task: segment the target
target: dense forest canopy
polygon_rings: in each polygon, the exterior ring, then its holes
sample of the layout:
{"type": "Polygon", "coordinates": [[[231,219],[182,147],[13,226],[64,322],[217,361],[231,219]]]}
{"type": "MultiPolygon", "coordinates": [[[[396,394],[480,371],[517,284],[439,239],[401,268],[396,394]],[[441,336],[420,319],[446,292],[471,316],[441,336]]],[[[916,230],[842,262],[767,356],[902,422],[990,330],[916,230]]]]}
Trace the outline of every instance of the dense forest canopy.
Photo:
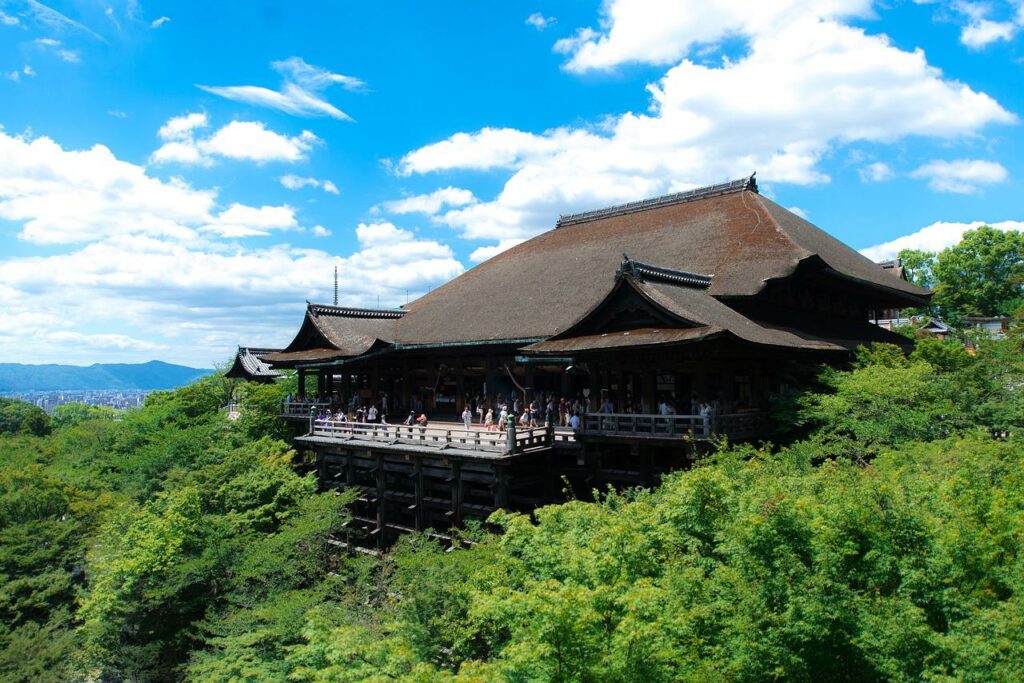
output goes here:
{"type": "MultiPolygon", "coordinates": [[[[150,394],[144,407],[123,415],[84,406],[65,406],[52,416],[19,401],[0,401],[0,681],[680,681],[845,680],[1024,681],[1024,336],[1018,326],[1004,339],[978,338],[969,353],[960,340],[922,339],[908,358],[892,347],[863,348],[850,368],[823,370],[818,387],[778,400],[775,417],[793,426],[786,444],[723,447],[690,470],[674,473],[653,490],[597,491],[592,502],[574,499],[527,516],[498,512],[487,527],[466,529],[463,543],[451,550],[423,535],[408,535],[384,558],[346,553],[329,541],[349,520],[349,496],[319,492],[276,415],[280,398],[295,391],[294,379],[271,385],[239,384],[216,374],[179,390],[150,394]],[[230,422],[223,408],[235,395],[242,417],[230,422]]],[[[1013,291],[967,299],[1011,301],[1013,291]]],[[[945,277],[940,255],[927,277],[945,277]]]]}

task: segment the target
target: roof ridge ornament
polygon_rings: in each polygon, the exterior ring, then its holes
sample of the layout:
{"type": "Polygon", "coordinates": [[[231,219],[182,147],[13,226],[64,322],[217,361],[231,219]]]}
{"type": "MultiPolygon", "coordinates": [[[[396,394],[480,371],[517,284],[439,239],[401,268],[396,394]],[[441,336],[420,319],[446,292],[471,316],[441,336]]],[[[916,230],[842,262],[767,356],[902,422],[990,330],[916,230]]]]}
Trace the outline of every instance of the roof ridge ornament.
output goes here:
{"type": "Polygon", "coordinates": [[[556,228],[612,217],[634,213],[656,208],[745,191],[759,193],[755,172],[749,176],[731,181],[651,198],[590,211],[561,215],[556,224],[556,228]]]}
{"type": "Polygon", "coordinates": [[[624,252],[622,261],[616,273],[616,281],[628,275],[641,281],[666,282],[665,283],[705,289],[710,286],[713,276],[701,274],[642,263],[631,259],[624,252]]]}

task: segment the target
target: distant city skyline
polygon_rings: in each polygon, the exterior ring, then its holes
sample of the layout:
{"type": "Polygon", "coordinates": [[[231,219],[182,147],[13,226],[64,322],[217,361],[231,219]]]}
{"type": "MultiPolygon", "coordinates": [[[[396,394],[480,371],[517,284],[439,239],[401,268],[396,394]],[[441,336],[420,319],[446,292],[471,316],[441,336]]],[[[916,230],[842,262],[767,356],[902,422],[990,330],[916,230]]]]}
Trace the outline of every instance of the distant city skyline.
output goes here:
{"type": "MultiPolygon", "coordinates": [[[[199,367],[227,361],[240,343],[277,348],[289,342],[307,301],[332,302],[336,266],[342,305],[398,307],[491,256],[554,225],[558,216],[749,175],[756,170],[761,192],[878,261],[904,247],[940,249],[982,222],[1007,230],[1024,228],[1021,114],[1024,110],[1024,0],[873,3],[867,0],[748,2],[588,2],[303,4],[0,1],[0,362],[89,364],[157,359],[199,367]]],[[[509,282],[509,296],[531,283],[509,282]]]]}

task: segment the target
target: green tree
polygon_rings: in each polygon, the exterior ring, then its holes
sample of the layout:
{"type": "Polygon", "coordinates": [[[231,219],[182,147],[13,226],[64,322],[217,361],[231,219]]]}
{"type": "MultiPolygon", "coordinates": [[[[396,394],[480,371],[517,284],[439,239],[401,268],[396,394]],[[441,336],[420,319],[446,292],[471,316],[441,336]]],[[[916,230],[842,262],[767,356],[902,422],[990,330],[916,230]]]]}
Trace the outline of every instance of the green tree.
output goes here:
{"type": "Polygon", "coordinates": [[[48,434],[50,430],[50,418],[41,408],[20,400],[0,397],[0,434],[7,433],[25,433],[40,436],[48,434]]]}
{"type": "Polygon", "coordinates": [[[118,416],[118,412],[112,408],[105,406],[94,406],[76,402],[71,402],[54,407],[51,416],[51,425],[55,430],[78,424],[85,421],[94,419],[111,420],[118,416]]]}
{"type": "Polygon", "coordinates": [[[982,316],[1009,315],[1021,305],[1024,292],[1024,235],[1016,231],[1000,231],[988,226],[982,226],[977,229],[966,232],[961,242],[940,252],[935,261],[933,272],[937,282],[935,301],[945,312],[963,316],[978,315],[982,316]]]}
{"type": "Polygon", "coordinates": [[[899,252],[898,257],[902,263],[906,277],[912,283],[927,288],[933,287],[934,283],[933,271],[936,255],[932,252],[915,249],[904,249],[899,252]]]}

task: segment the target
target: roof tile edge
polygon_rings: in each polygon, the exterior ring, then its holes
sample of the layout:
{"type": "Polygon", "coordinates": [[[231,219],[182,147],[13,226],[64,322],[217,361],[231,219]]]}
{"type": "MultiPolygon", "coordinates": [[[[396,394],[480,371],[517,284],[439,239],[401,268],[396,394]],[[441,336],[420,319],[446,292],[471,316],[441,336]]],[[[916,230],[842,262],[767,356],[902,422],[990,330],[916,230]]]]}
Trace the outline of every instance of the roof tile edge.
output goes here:
{"type": "Polygon", "coordinates": [[[375,309],[335,306],[324,304],[316,304],[307,302],[307,308],[309,313],[315,316],[325,315],[342,317],[359,318],[400,318],[408,312],[400,309],[375,309]]]}
{"type": "Polygon", "coordinates": [[[731,181],[647,199],[594,210],[560,216],[556,224],[556,228],[588,222],[601,219],[634,213],[664,206],[668,206],[721,195],[747,191],[758,192],[755,173],[747,177],[731,181]]]}

